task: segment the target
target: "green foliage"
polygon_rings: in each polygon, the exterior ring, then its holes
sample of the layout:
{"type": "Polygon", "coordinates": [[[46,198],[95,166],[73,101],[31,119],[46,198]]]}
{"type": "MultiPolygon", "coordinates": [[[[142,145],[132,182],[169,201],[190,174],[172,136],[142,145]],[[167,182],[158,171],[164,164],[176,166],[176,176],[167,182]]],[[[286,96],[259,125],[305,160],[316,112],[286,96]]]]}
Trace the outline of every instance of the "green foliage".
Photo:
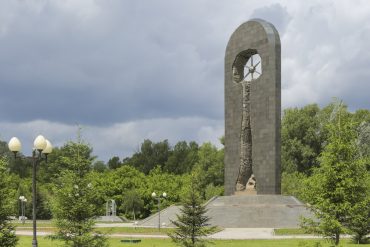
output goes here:
{"type": "Polygon", "coordinates": [[[370,233],[370,195],[368,194],[365,200],[363,200],[357,203],[354,207],[350,209],[350,219],[349,217],[348,222],[346,225],[349,230],[354,234],[353,237],[354,242],[360,244],[370,243],[370,237],[368,236],[370,233]]]}
{"type": "Polygon", "coordinates": [[[160,167],[157,167],[151,171],[149,175],[145,177],[146,185],[146,191],[144,195],[145,208],[150,212],[156,210],[156,201],[152,200],[151,193],[156,192],[157,194],[161,194],[166,191],[168,197],[163,201],[162,206],[166,207],[172,204],[179,202],[181,198],[185,191],[186,185],[188,180],[187,176],[176,175],[163,172],[160,167]]]}
{"type": "Polygon", "coordinates": [[[134,167],[145,174],[149,174],[152,169],[159,165],[159,166],[163,167],[167,160],[170,154],[170,147],[167,139],[161,142],[155,143],[150,140],[144,140],[141,146],[140,151],[135,153],[130,159],[126,159],[124,164],[132,165],[134,167]]]}
{"type": "Polygon", "coordinates": [[[122,166],[124,164],[120,162],[120,158],[116,156],[115,156],[113,157],[110,159],[109,158],[108,165],[109,169],[116,169],[122,166]]]}
{"type": "MultiPolygon", "coordinates": [[[[173,148],[169,145],[168,140],[161,141],[156,143],[149,140],[144,140],[139,151],[134,153],[132,157],[125,158],[122,163],[124,165],[130,165],[147,175],[152,170],[156,167],[160,166],[162,170],[168,173],[180,174],[189,173],[192,169],[198,159],[198,150],[199,148],[197,143],[193,142],[179,141],[173,148]]],[[[107,163],[111,163],[110,167],[112,168],[120,165],[118,157],[114,157],[107,163]]]]}
{"type": "Polygon", "coordinates": [[[165,163],[163,170],[169,173],[179,174],[183,174],[188,173],[192,170],[193,167],[196,163],[198,159],[198,150],[199,148],[197,143],[193,142],[188,143],[184,141],[179,141],[174,147],[168,159],[165,163]]]}
{"type": "Polygon", "coordinates": [[[54,148],[52,153],[48,155],[48,159],[47,164],[43,161],[39,166],[39,174],[40,180],[44,183],[53,183],[60,175],[64,170],[71,170],[81,174],[81,176],[88,173],[92,170],[92,164],[95,158],[92,154],[92,148],[87,144],[80,142],[75,142],[69,141],[60,148],[54,148]]]}
{"type": "Polygon", "coordinates": [[[94,218],[97,212],[97,209],[94,203],[95,193],[93,186],[86,178],[80,177],[72,171],[65,171],[61,177],[59,186],[57,186],[55,193],[55,201],[53,207],[53,213],[55,218],[55,222],[58,229],[57,233],[53,238],[64,240],[67,246],[79,247],[90,246],[106,246],[104,243],[105,237],[99,234],[93,234],[93,227],[95,223],[94,218]]]}
{"type": "Polygon", "coordinates": [[[133,218],[135,220],[136,220],[136,216],[135,212],[136,212],[142,209],[144,205],[144,201],[141,198],[140,194],[135,190],[129,190],[124,194],[123,199],[122,207],[125,211],[126,216],[128,212],[132,212],[133,218]]]}
{"type": "MultiPolygon", "coordinates": [[[[116,201],[117,205],[121,205],[124,201],[124,196],[127,192],[132,190],[136,190],[141,196],[149,192],[145,188],[145,175],[133,167],[126,165],[121,167],[114,170],[109,170],[103,173],[98,173],[94,172],[89,174],[89,178],[95,189],[95,203],[100,209],[99,213],[100,215],[104,214],[105,210],[105,205],[107,201],[113,199],[116,201]]],[[[140,218],[143,215],[149,215],[145,211],[140,209],[136,214],[139,214],[140,218]]],[[[125,210],[122,211],[123,207],[117,207],[117,214],[124,214],[125,210]]]]}
{"type": "Polygon", "coordinates": [[[171,221],[177,228],[174,232],[168,234],[175,243],[181,246],[188,247],[205,246],[206,241],[204,237],[213,233],[216,231],[216,227],[208,227],[207,223],[210,219],[206,214],[207,210],[203,204],[202,206],[202,201],[197,191],[195,177],[192,177],[190,185],[189,190],[186,196],[181,209],[181,215],[177,215],[177,221],[171,221]]]}
{"type": "Polygon", "coordinates": [[[205,199],[208,200],[215,196],[222,196],[224,193],[224,186],[222,185],[216,186],[212,184],[208,184],[206,187],[205,192],[205,199]]]}
{"type": "Polygon", "coordinates": [[[8,183],[10,182],[11,178],[10,174],[6,170],[6,160],[0,156],[0,246],[5,246],[9,247],[16,246],[18,239],[13,231],[15,230],[14,226],[10,224],[9,220],[9,216],[13,213],[12,209],[12,205],[14,202],[15,195],[15,191],[8,187],[8,183]]]}
{"type": "MultiPolygon", "coordinates": [[[[51,219],[52,217],[51,203],[52,199],[52,185],[50,184],[39,184],[37,187],[36,205],[37,209],[37,219],[51,219]]],[[[29,210],[31,210],[32,203],[30,201],[29,206],[29,210]]]]}
{"type": "MultiPolygon", "coordinates": [[[[105,164],[101,161],[94,161],[91,147],[80,142],[68,142],[61,147],[55,148],[48,158],[48,163],[40,162],[38,174],[37,218],[50,218],[51,207],[61,202],[59,190],[72,188],[60,186],[69,178],[69,173],[75,173],[81,184],[91,183],[94,193],[94,198],[91,202],[95,216],[105,214],[105,205],[107,200],[114,199],[118,205],[117,214],[131,213],[128,197],[140,197],[144,206],[135,208],[135,218],[143,218],[157,210],[156,202],[150,195],[154,191],[158,194],[165,192],[169,195],[163,202],[163,207],[178,203],[188,195],[186,187],[192,181],[191,172],[196,178],[196,189],[203,201],[215,196],[223,194],[224,177],[223,150],[219,150],[210,143],[206,143],[200,146],[194,142],[179,141],[172,148],[167,140],[156,142],[144,140],[137,152],[123,160],[118,157],[113,157],[105,164]]],[[[353,201],[349,195],[356,190],[348,185],[367,180],[370,189],[370,181],[368,177],[370,170],[370,110],[358,110],[353,113],[348,112],[345,106],[334,101],[321,109],[316,105],[308,105],[301,108],[291,108],[285,110],[282,121],[282,193],[295,196],[304,201],[311,203],[313,208],[320,204],[328,208],[327,213],[335,212],[336,208],[327,206],[328,202],[342,205],[344,200],[353,201]],[[332,138],[340,132],[346,132],[347,127],[351,133],[349,138],[340,142],[332,138]],[[320,200],[313,199],[324,190],[328,192],[320,200]],[[365,177],[354,175],[360,173],[357,167],[368,170],[362,173],[365,177]],[[319,173],[328,175],[327,180],[323,180],[319,173]],[[352,169],[354,174],[348,173],[348,169],[352,169]],[[324,184],[322,190],[316,189],[324,184]],[[330,196],[337,199],[329,201],[330,196]],[[339,114],[343,121],[338,121],[339,114]]],[[[6,186],[17,199],[22,194],[29,199],[26,214],[30,219],[32,206],[31,185],[31,161],[20,154],[16,160],[8,149],[6,142],[0,141],[0,154],[9,158],[5,165],[8,179],[6,186]]],[[[359,241],[364,241],[369,228],[369,189],[363,195],[367,195],[357,199],[356,203],[350,203],[351,207],[346,206],[344,220],[337,220],[338,224],[329,217],[327,228],[351,231],[359,241]]],[[[10,210],[14,216],[20,209],[16,199],[9,203],[10,210]]],[[[319,225],[312,224],[312,229],[320,229],[319,225]]],[[[81,203],[75,197],[77,205],[81,203]]],[[[81,207],[77,210],[89,210],[81,207]]],[[[325,214],[326,210],[318,210],[325,214]]],[[[343,139],[347,134],[341,134],[343,139]]]]}
{"type": "Polygon", "coordinates": [[[10,173],[15,174],[22,178],[30,177],[32,173],[32,164],[30,160],[25,158],[23,154],[21,153],[17,153],[17,157],[15,158],[14,154],[8,149],[8,143],[0,140],[0,157],[2,157],[6,159],[7,160],[6,165],[6,166],[10,173]]]}
{"type": "Polygon", "coordinates": [[[212,184],[215,186],[220,186],[224,184],[224,165],[223,161],[224,157],[224,153],[223,150],[219,150],[214,146],[210,143],[204,143],[200,148],[198,154],[198,161],[195,165],[193,171],[195,175],[197,181],[197,185],[203,199],[206,199],[205,190],[208,184],[212,184]]]}
{"type": "Polygon", "coordinates": [[[98,212],[98,208],[95,202],[96,191],[88,176],[90,172],[93,159],[90,155],[92,149],[87,145],[80,142],[78,143],[70,142],[63,147],[64,155],[58,157],[58,161],[63,163],[63,165],[66,169],[62,171],[57,180],[54,192],[53,215],[58,229],[56,234],[51,238],[64,240],[66,246],[77,247],[83,247],[88,246],[94,247],[107,246],[105,235],[93,233],[94,218],[98,212]]]}
{"type": "Polygon", "coordinates": [[[321,151],[324,138],[322,127],[322,122],[320,122],[320,109],[316,104],[312,104],[299,109],[300,108],[289,108],[285,110],[282,120],[282,171],[290,173],[297,171],[303,173],[310,174],[312,168],[318,166],[317,158],[321,151]]]}
{"type": "Polygon", "coordinates": [[[95,163],[94,161],[93,167],[92,167],[94,171],[102,173],[106,171],[108,168],[103,161],[96,161],[95,163]]]}
{"type": "Polygon", "coordinates": [[[32,175],[32,163],[30,159],[28,158],[27,158],[20,153],[18,153],[16,158],[13,156],[12,155],[9,159],[8,166],[10,172],[17,175],[21,178],[25,178],[33,176],[32,175]]]}
{"type": "Polygon", "coordinates": [[[362,123],[364,122],[366,123],[370,123],[370,111],[366,109],[360,109],[356,110],[353,114],[353,121],[358,123],[362,123]]]}
{"type": "Polygon", "coordinates": [[[302,200],[303,198],[302,194],[305,187],[304,183],[302,183],[307,177],[305,174],[297,172],[290,173],[286,172],[282,172],[281,183],[281,192],[283,195],[287,195],[294,196],[299,199],[302,200]]]}
{"type": "Polygon", "coordinates": [[[306,180],[306,188],[303,195],[310,204],[313,211],[319,222],[308,222],[310,226],[315,226],[317,231],[325,236],[330,238],[337,245],[339,241],[340,234],[343,233],[345,226],[350,227],[353,216],[353,209],[359,207],[359,204],[365,200],[368,188],[366,183],[368,174],[363,161],[359,155],[356,143],[356,136],[355,125],[351,120],[350,115],[343,106],[339,105],[332,115],[332,121],[326,126],[329,132],[328,142],[320,156],[320,167],[314,169],[313,176],[306,180]]]}
{"type": "Polygon", "coordinates": [[[365,159],[366,164],[368,172],[370,172],[370,119],[368,122],[362,121],[360,123],[357,129],[359,134],[358,133],[357,143],[360,155],[361,155],[361,157],[365,159]]]}

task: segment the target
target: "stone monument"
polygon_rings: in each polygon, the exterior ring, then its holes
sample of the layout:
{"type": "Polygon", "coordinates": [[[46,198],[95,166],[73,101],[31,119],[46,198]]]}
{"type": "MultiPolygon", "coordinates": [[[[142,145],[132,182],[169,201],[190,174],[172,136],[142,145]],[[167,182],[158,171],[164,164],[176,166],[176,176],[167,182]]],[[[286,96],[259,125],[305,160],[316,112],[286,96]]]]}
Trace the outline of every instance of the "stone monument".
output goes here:
{"type": "MultiPolygon", "coordinates": [[[[207,210],[207,216],[211,218],[209,224],[227,228],[294,228],[299,227],[301,216],[313,218],[311,214],[304,204],[292,196],[280,195],[280,165],[281,161],[280,141],[281,116],[280,41],[278,33],[272,24],[259,19],[254,19],[240,25],[232,35],[227,46],[225,58],[225,196],[214,197],[205,204],[207,210]]],[[[161,211],[161,216],[168,222],[176,219],[176,214],[180,214],[180,207],[174,205],[161,211]]],[[[142,221],[139,225],[148,226],[156,226],[157,215],[153,215],[142,221]]]]}
{"type": "Polygon", "coordinates": [[[231,195],[249,191],[255,189],[257,194],[280,194],[281,181],[280,176],[281,150],[281,139],[280,135],[281,123],[281,55],[279,34],[273,25],[261,19],[254,19],[240,25],[231,36],[226,49],[225,60],[225,195],[231,195]]]}
{"type": "Polygon", "coordinates": [[[110,222],[122,222],[124,221],[120,218],[124,218],[125,221],[127,221],[127,219],[121,216],[122,217],[118,217],[117,214],[117,205],[115,201],[116,200],[111,199],[106,202],[106,215],[104,216],[97,217],[97,221],[110,222]]]}
{"type": "Polygon", "coordinates": [[[116,214],[116,205],[115,200],[111,199],[113,200],[108,200],[106,203],[106,216],[114,216],[115,218],[116,214]]]}

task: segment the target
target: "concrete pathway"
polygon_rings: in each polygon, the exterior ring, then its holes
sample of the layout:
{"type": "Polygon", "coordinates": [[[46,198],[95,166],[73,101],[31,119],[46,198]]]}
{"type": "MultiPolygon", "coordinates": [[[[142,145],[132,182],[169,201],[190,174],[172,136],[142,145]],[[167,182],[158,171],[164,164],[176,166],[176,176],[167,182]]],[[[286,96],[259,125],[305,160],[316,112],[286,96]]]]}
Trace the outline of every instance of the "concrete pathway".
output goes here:
{"type": "Polygon", "coordinates": [[[103,228],[118,227],[133,227],[135,226],[134,223],[97,223],[96,222],[95,227],[103,228]]]}
{"type": "MultiPolygon", "coordinates": [[[[111,234],[108,236],[113,237],[118,237],[137,238],[170,238],[166,235],[161,235],[137,234],[111,234]]],[[[16,230],[16,235],[25,236],[33,236],[33,232],[31,231],[20,231],[16,230]]],[[[53,234],[50,232],[37,232],[37,236],[47,236],[53,234]]]]}
{"type": "MultiPolygon", "coordinates": [[[[274,235],[274,231],[273,228],[227,228],[223,230],[208,237],[212,239],[228,240],[232,240],[255,239],[294,239],[292,238],[301,239],[305,239],[320,238],[322,237],[311,235],[280,235],[278,236],[274,235]]],[[[170,238],[166,235],[142,234],[110,234],[109,236],[113,237],[138,238],[170,238]]],[[[32,231],[22,230],[16,230],[16,234],[26,236],[32,236],[32,231]]],[[[40,231],[36,233],[39,236],[47,236],[53,233],[40,231]]]]}
{"type": "Polygon", "coordinates": [[[214,239],[231,240],[231,239],[235,240],[252,239],[291,239],[295,238],[300,239],[305,239],[320,238],[322,237],[311,235],[275,235],[274,232],[274,228],[225,228],[225,229],[221,231],[210,236],[209,237],[209,238],[214,239]]]}
{"type": "MultiPolygon", "coordinates": [[[[22,230],[16,230],[15,233],[16,231],[16,235],[27,236],[33,236],[33,232],[32,231],[22,230]]],[[[47,236],[52,234],[49,232],[44,232],[38,231],[37,234],[37,236],[47,236]]]]}
{"type": "Polygon", "coordinates": [[[225,228],[225,229],[210,236],[210,238],[215,239],[269,239],[273,238],[274,234],[274,229],[272,228],[225,228]]]}

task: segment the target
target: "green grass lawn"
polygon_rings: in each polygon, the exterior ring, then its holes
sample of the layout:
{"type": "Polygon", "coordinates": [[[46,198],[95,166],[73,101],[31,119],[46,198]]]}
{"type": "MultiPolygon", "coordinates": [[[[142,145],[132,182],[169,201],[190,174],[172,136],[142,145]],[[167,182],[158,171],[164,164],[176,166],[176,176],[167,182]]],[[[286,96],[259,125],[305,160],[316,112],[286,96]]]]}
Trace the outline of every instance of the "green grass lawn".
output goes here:
{"type": "MultiPolygon", "coordinates": [[[[119,234],[117,233],[126,234],[137,234],[158,235],[167,235],[168,232],[172,232],[175,230],[172,228],[161,228],[160,232],[157,228],[148,228],[136,227],[138,228],[130,227],[106,227],[102,228],[95,228],[95,232],[96,231],[107,234],[119,234]]],[[[40,232],[54,232],[58,229],[55,227],[48,226],[45,226],[41,227],[37,227],[37,231],[40,232]]],[[[15,229],[19,230],[32,231],[32,227],[25,226],[27,227],[19,226],[15,229]]]]}
{"type": "MultiPolygon", "coordinates": [[[[117,233],[126,234],[138,234],[157,235],[167,235],[167,233],[175,231],[174,230],[174,228],[162,228],[159,232],[158,228],[136,227],[137,228],[131,227],[103,227],[99,228],[95,228],[95,231],[98,231],[102,233],[109,234],[119,234],[117,233]]],[[[39,226],[37,227],[37,231],[44,232],[54,232],[58,229],[50,225],[48,226],[44,225],[46,226],[39,226]]],[[[17,226],[17,230],[23,230],[32,231],[32,228],[29,226],[17,226]]],[[[218,228],[218,232],[219,231],[223,230],[220,228],[218,228]]]]}
{"type": "MultiPolygon", "coordinates": [[[[33,225],[32,221],[31,220],[27,220],[24,224],[18,221],[13,221],[11,222],[14,226],[19,227],[32,227],[33,225]]],[[[53,225],[51,221],[49,220],[37,220],[37,227],[52,227],[53,225]]]]}
{"type": "MultiPolygon", "coordinates": [[[[331,246],[329,243],[323,240],[311,240],[289,239],[284,240],[222,240],[212,241],[216,244],[209,246],[222,247],[287,247],[311,247],[315,246],[315,243],[320,243],[322,247],[327,247],[331,246]]],[[[170,239],[151,239],[143,238],[141,243],[132,244],[126,243],[121,243],[120,240],[125,238],[110,238],[109,241],[111,247],[120,247],[124,246],[129,247],[175,247],[176,245],[172,243],[170,239]]],[[[61,247],[64,245],[60,242],[54,241],[44,238],[39,237],[38,242],[40,247],[61,247]]],[[[20,237],[20,241],[17,247],[29,247],[32,241],[32,237],[20,237]]],[[[349,244],[349,240],[342,240],[340,247],[349,247],[353,246],[370,247],[370,244],[364,245],[358,245],[350,243],[349,244]]]]}
{"type": "Polygon", "coordinates": [[[305,229],[299,228],[282,228],[280,229],[274,229],[275,235],[301,235],[310,234],[306,232],[305,229]]]}
{"type": "Polygon", "coordinates": [[[167,235],[168,232],[172,232],[175,230],[172,228],[161,228],[160,232],[158,229],[159,228],[150,228],[136,227],[138,228],[130,227],[114,227],[110,228],[95,228],[95,230],[103,233],[112,234],[122,233],[123,234],[139,234],[158,235],[167,235]]]}
{"type": "MultiPolygon", "coordinates": [[[[157,228],[137,227],[138,228],[130,227],[113,227],[111,228],[95,228],[96,231],[99,231],[103,233],[112,234],[122,233],[123,234],[139,234],[158,235],[167,235],[167,233],[172,232],[176,229],[172,228],[161,228],[160,232],[157,228]]],[[[223,229],[221,228],[217,228],[216,232],[220,231],[223,229]]]]}

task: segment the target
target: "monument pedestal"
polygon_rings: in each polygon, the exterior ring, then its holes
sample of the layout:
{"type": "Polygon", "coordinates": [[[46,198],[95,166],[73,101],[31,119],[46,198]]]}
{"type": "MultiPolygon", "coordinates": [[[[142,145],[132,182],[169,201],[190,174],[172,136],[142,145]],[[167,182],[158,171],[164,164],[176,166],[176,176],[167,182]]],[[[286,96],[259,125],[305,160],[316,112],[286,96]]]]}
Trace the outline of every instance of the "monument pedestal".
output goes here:
{"type": "MultiPolygon", "coordinates": [[[[307,206],[292,196],[272,195],[234,195],[232,196],[220,196],[210,200],[206,205],[207,210],[207,215],[211,218],[209,222],[212,225],[224,228],[298,228],[300,224],[300,216],[313,217],[307,206]]],[[[165,222],[166,226],[173,227],[171,220],[177,220],[176,214],[181,214],[180,210],[180,206],[173,205],[161,211],[161,222],[165,222]]],[[[155,214],[139,222],[139,225],[154,227],[158,226],[158,214],[155,214]]]]}
{"type": "Polygon", "coordinates": [[[96,219],[99,222],[124,222],[120,217],[116,216],[101,216],[96,219]]]}
{"type": "Polygon", "coordinates": [[[217,197],[206,205],[208,210],[207,215],[212,218],[209,223],[212,225],[216,225],[225,228],[298,228],[300,224],[300,216],[313,217],[307,206],[292,196],[272,195],[257,195],[247,194],[248,192],[244,190],[244,194],[239,192],[237,195],[217,197]]]}
{"type": "Polygon", "coordinates": [[[249,188],[246,189],[242,191],[236,191],[235,190],[234,195],[239,196],[244,196],[253,195],[257,195],[257,191],[254,189],[247,189],[249,188]]]}

